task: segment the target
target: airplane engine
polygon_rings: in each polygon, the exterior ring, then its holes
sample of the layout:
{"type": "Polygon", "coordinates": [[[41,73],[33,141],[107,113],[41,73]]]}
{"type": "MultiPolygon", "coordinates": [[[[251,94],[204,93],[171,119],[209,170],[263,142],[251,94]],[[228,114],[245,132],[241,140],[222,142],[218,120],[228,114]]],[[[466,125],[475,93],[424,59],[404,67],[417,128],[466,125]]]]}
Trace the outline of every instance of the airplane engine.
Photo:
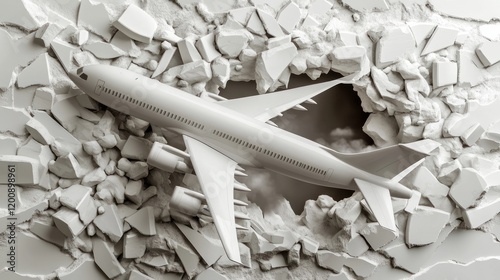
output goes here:
{"type": "Polygon", "coordinates": [[[203,195],[194,191],[178,186],[176,186],[173,193],[170,203],[170,208],[175,210],[181,213],[191,216],[196,216],[199,212],[202,206],[203,195]]]}
{"type": "Polygon", "coordinates": [[[171,173],[176,172],[191,173],[192,169],[188,166],[190,165],[189,154],[176,148],[159,142],[155,142],[152,147],[147,159],[147,163],[155,167],[160,169],[171,173]]]}

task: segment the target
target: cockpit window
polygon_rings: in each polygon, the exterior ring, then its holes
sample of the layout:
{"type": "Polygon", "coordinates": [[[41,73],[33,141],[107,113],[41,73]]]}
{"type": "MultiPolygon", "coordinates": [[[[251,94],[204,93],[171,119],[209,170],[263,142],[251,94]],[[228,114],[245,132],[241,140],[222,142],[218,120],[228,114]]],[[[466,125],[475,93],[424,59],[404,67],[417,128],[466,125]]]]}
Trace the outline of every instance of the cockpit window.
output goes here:
{"type": "Polygon", "coordinates": [[[77,74],[80,75],[82,72],[83,74],[83,68],[85,67],[79,67],[77,70],[77,74]]]}
{"type": "Polygon", "coordinates": [[[88,75],[84,73],[80,74],[82,75],[79,75],[80,78],[84,80],[87,80],[88,79],[88,75]]]}

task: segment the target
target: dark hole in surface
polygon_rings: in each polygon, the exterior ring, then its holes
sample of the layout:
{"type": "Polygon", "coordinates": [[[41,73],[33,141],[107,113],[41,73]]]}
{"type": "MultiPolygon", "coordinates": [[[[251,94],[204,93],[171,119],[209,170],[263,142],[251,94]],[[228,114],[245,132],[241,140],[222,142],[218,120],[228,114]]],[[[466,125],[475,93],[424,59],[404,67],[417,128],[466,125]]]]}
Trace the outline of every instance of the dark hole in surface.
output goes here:
{"type": "MultiPolygon", "coordinates": [[[[321,137],[329,142],[329,134],[336,128],[352,128],[354,135],[353,139],[362,139],[368,144],[373,144],[372,140],[361,130],[369,114],[362,112],[361,101],[351,85],[338,85],[318,95],[314,99],[318,105],[301,104],[309,110],[305,112],[293,110],[284,112],[284,117],[272,119],[281,128],[315,141],[321,137]]],[[[331,196],[337,201],[352,195],[352,191],[325,187],[304,183],[273,172],[264,171],[264,176],[260,171],[248,170],[249,177],[240,180],[249,185],[253,191],[247,196],[265,210],[272,208],[275,201],[269,194],[273,193],[276,199],[276,193],[282,194],[290,203],[296,214],[301,214],[305,201],[311,199],[316,200],[319,195],[324,194],[331,196]],[[255,180],[250,177],[261,174],[260,179],[255,180]]],[[[228,82],[226,89],[222,89],[220,95],[229,99],[238,98],[257,94],[255,82],[228,82]]],[[[292,75],[288,88],[294,88],[332,80],[342,77],[337,73],[329,73],[314,81],[306,75],[292,75]]]]}

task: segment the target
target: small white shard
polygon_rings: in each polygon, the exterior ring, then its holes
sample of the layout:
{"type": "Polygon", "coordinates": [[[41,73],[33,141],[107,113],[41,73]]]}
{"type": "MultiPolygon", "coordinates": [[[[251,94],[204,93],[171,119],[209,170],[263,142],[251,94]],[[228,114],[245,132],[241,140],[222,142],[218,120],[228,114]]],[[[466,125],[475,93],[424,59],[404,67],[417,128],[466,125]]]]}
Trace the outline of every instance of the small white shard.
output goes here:
{"type": "Polygon", "coordinates": [[[116,28],[131,38],[138,41],[145,43],[150,43],[154,35],[158,25],[155,19],[143,10],[134,4],[130,4],[121,16],[113,24],[116,28]]]}
{"type": "Polygon", "coordinates": [[[49,67],[48,54],[46,53],[41,55],[33,62],[28,66],[19,74],[17,82],[17,86],[21,88],[25,88],[30,86],[37,85],[47,86],[50,85],[51,76],[50,74],[49,67]]]}
{"type": "Polygon", "coordinates": [[[0,122],[0,132],[5,132],[9,131],[17,135],[25,135],[26,133],[25,125],[30,119],[29,115],[23,111],[5,107],[0,106],[0,119],[4,120],[9,119],[9,122],[0,122]]]}
{"type": "Polygon", "coordinates": [[[260,94],[265,93],[279,78],[285,69],[286,69],[298,52],[296,46],[291,42],[275,48],[263,52],[259,54],[257,58],[255,72],[257,79],[257,89],[260,94]]]}
{"type": "Polygon", "coordinates": [[[142,273],[135,269],[134,268],[131,272],[129,277],[128,280],[154,280],[154,279],[142,273]]]}
{"type": "Polygon", "coordinates": [[[195,61],[190,63],[184,64],[181,71],[178,76],[181,79],[191,84],[201,82],[205,82],[209,81],[212,77],[212,73],[211,68],[209,63],[203,60],[198,60],[200,61],[195,61]]]}
{"type": "Polygon", "coordinates": [[[229,57],[233,58],[238,56],[241,52],[244,49],[248,46],[248,42],[254,37],[246,31],[244,30],[238,30],[222,29],[217,33],[216,38],[216,42],[217,46],[221,53],[229,57]]]}
{"type": "Polygon", "coordinates": [[[305,236],[300,239],[300,242],[302,246],[302,253],[307,256],[312,256],[318,252],[319,246],[320,245],[318,241],[312,239],[312,238],[305,236]]]}
{"type": "Polygon", "coordinates": [[[266,31],[263,24],[262,23],[257,12],[258,11],[254,11],[250,17],[250,18],[248,21],[246,26],[249,31],[255,34],[260,35],[265,35],[266,33],[266,31]]]}
{"type": "Polygon", "coordinates": [[[52,88],[46,87],[42,87],[44,88],[38,88],[36,89],[34,98],[32,104],[33,109],[38,110],[49,110],[53,107],[55,97],[55,93],[52,88]]]}
{"type": "Polygon", "coordinates": [[[465,144],[469,146],[473,146],[485,132],[485,129],[480,125],[482,124],[475,124],[470,128],[463,134],[460,137],[465,144]]]}
{"type": "Polygon", "coordinates": [[[34,139],[44,145],[51,145],[54,143],[55,139],[45,126],[35,119],[32,119],[26,123],[26,129],[34,139]]]}
{"type": "Polygon", "coordinates": [[[74,270],[62,272],[59,272],[57,276],[59,280],[75,280],[86,279],[101,280],[105,280],[109,279],[106,276],[99,268],[95,263],[94,260],[85,260],[77,266],[74,270]]]}
{"type": "Polygon", "coordinates": [[[62,30],[63,28],[57,24],[53,23],[46,23],[46,24],[39,28],[35,34],[35,41],[39,42],[41,46],[48,47],[50,44],[62,30]]]}
{"type": "Polygon", "coordinates": [[[426,167],[423,166],[418,168],[412,183],[414,187],[426,197],[431,196],[445,196],[449,193],[449,188],[445,185],[439,182],[436,178],[426,167]]]}
{"type": "Polygon", "coordinates": [[[437,61],[433,63],[433,84],[434,88],[452,85],[456,84],[458,80],[458,70],[457,63],[452,62],[437,61]]]}
{"type": "Polygon", "coordinates": [[[275,37],[279,37],[285,35],[282,30],[280,26],[274,17],[270,14],[262,10],[258,9],[258,14],[261,20],[264,27],[269,35],[275,37]]]}
{"type": "Polygon", "coordinates": [[[18,174],[22,174],[22,176],[17,176],[15,183],[21,185],[37,185],[39,182],[39,162],[32,158],[24,156],[14,155],[0,155],[0,184],[8,184],[10,176],[8,176],[9,171],[9,165],[15,165],[15,172],[18,174]]]}
{"type": "Polygon", "coordinates": [[[467,39],[468,39],[468,33],[466,32],[459,32],[457,36],[455,41],[455,45],[459,45],[461,46],[465,44],[467,39]]]}
{"type": "Polygon", "coordinates": [[[104,213],[97,216],[93,221],[94,225],[102,232],[108,236],[113,242],[118,242],[123,235],[123,221],[119,216],[117,207],[113,204],[109,205],[110,204],[103,204],[102,207],[104,207],[104,213]]]}
{"type": "Polygon", "coordinates": [[[374,140],[375,144],[379,147],[386,147],[392,145],[398,144],[397,137],[399,129],[398,125],[395,119],[383,113],[374,113],[369,116],[363,127],[363,131],[369,135],[374,140]]]}
{"type": "Polygon", "coordinates": [[[176,223],[176,225],[183,234],[189,241],[200,255],[208,266],[210,266],[219,260],[224,253],[222,247],[216,245],[209,241],[205,236],[194,230],[184,225],[176,223]]]}
{"type": "Polygon", "coordinates": [[[86,94],[80,94],[76,96],[76,98],[79,104],[83,107],[87,109],[94,110],[99,110],[99,103],[86,94]]]}
{"type": "Polygon", "coordinates": [[[330,54],[329,57],[332,62],[331,66],[332,70],[339,72],[345,75],[350,74],[356,72],[360,72],[359,76],[362,76],[370,71],[370,63],[367,57],[365,48],[361,46],[344,46],[335,48],[330,54]]]}
{"type": "Polygon", "coordinates": [[[16,155],[17,151],[17,141],[12,138],[0,138],[0,154],[3,155],[16,155]]]}
{"type": "Polygon", "coordinates": [[[47,21],[46,17],[37,5],[27,1],[7,1],[8,3],[4,2],[3,4],[8,6],[0,10],[0,23],[5,24],[12,24],[21,27],[26,30],[31,31],[41,26],[41,22],[45,22],[47,21]]]}
{"type": "Polygon", "coordinates": [[[339,31],[338,35],[340,39],[344,46],[357,46],[358,44],[357,39],[358,35],[356,33],[348,31],[339,31]]]}
{"type": "Polygon", "coordinates": [[[200,38],[199,38],[195,45],[205,61],[210,62],[211,62],[221,55],[217,49],[215,47],[215,36],[214,32],[212,32],[200,38]]]}
{"type": "Polygon", "coordinates": [[[81,221],[77,212],[65,207],[61,207],[60,210],[53,215],[53,219],[56,226],[63,234],[70,238],[78,236],[85,229],[85,225],[81,221]]]}
{"type": "Polygon", "coordinates": [[[95,55],[97,58],[106,59],[111,59],[119,57],[125,55],[125,53],[120,49],[108,43],[100,42],[95,42],[91,44],[89,44],[84,46],[83,49],[88,51],[95,55]]]}
{"type": "Polygon", "coordinates": [[[212,268],[209,268],[207,269],[196,276],[196,280],[227,280],[229,279],[225,276],[221,274],[212,268]]]}
{"type": "Polygon", "coordinates": [[[324,0],[315,0],[309,5],[308,12],[309,15],[320,16],[324,15],[325,14],[332,8],[333,4],[328,1],[324,0]]]}
{"type": "Polygon", "coordinates": [[[255,10],[255,8],[253,7],[244,7],[242,8],[234,9],[229,11],[229,14],[234,20],[243,25],[246,25],[251,15],[255,10]]]}
{"type": "Polygon", "coordinates": [[[132,215],[126,218],[125,220],[129,225],[138,230],[141,234],[150,236],[152,235],[156,235],[155,219],[154,214],[154,210],[151,206],[147,206],[142,208],[138,211],[132,215]]]}
{"type": "Polygon", "coordinates": [[[349,280],[348,276],[343,271],[338,274],[332,274],[326,279],[329,280],[349,280]]]}
{"type": "Polygon", "coordinates": [[[350,255],[356,257],[360,256],[369,250],[369,247],[367,243],[363,237],[359,234],[358,233],[354,233],[346,245],[346,252],[350,255]]]}
{"type": "Polygon", "coordinates": [[[301,18],[301,11],[298,5],[291,1],[283,7],[278,14],[277,17],[278,24],[288,33],[292,33],[298,24],[301,18]]]}
{"type": "Polygon", "coordinates": [[[90,195],[92,188],[80,185],[73,185],[63,191],[59,200],[61,204],[69,208],[69,209],[78,211],[80,218],[84,225],[88,225],[95,218],[97,214],[97,209],[94,204],[94,200],[90,195]]]}
{"type": "Polygon", "coordinates": [[[486,182],[482,176],[475,169],[469,168],[463,168],[458,177],[453,184],[450,189],[450,193],[449,194],[453,201],[463,209],[466,209],[475,204],[480,195],[485,191],[487,186],[486,182]]]}
{"type": "Polygon", "coordinates": [[[122,157],[134,160],[146,160],[150,151],[152,146],[151,142],[143,138],[137,137],[132,135],[126,140],[125,144],[121,150],[122,157]]]}
{"type": "Polygon", "coordinates": [[[411,54],[416,50],[415,41],[411,32],[408,26],[403,26],[396,28],[388,29],[384,31],[381,38],[377,43],[376,48],[375,58],[377,67],[382,68],[390,65],[395,62],[400,58],[404,58],[406,55],[411,54]]]}
{"type": "Polygon", "coordinates": [[[142,198],[141,194],[142,188],[143,186],[142,181],[138,180],[140,181],[129,180],[125,188],[125,195],[129,200],[138,205],[142,205],[142,198]]]}
{"type": "Polygon", "coordinates": [[[99,238],[92,238],[93,247],[93,254],[95,262],[99,267],[106,275],[109,279],[114,278],[126,272],[126,270],[122,267],[120,263],[115,256],[111,247],[108,243],[104,241],[99,238]]]}
{"type": "Polygon", "coordinates": [[[342,3],[348,6],[357,11],[364,12],[381,11],[385,11],[389,8],[387,3],[386,0],[362,1],[364,0],[342,0],[342,3]]]}
{"type": "Polygon", "coordinates": [[[77,44],[75,45],[81,46],[85,44],[88,40],[90,35],[88,31],[86,30],[79,30],[73,34],[71,38],[72,43],[77,44]]]}
{"type": "Polygon", "coordinates": [[[81,184],[85,186],[93,187],[102,182],[106,179],[106,174],[102,168],[97,168],[92,171],[86,174],[83,178],[81,184]]]}
{"type": "Polygon", "coordinates": [[[479,227],[488,221],[494,218],[500,211],[500,195],[495,191],[491,191],[491,195],[489,191],[485,196],[485,199],[480,202],[476,207],[468,209],[462,212],[464,221],[466,226],[474,229],[479,227]]]}
{"type": "Polygon", "coordinates": [[[68,73],[71,71],[72,66],[73,54],[74,48],[62,42],[56,40],[51,43],[51,47],[58,59],[61,64],[68,73]]]}
{"type": "Polygon", "coordinates": [[[175,251],[181,262],[185,270],[185,271],[188,275],[192,275],[193,273],[196,269],[198,265],[199,261],[199,257],[190,250],[180,244],[177,244],[176,248],[175,246],[175,251]]]}
{"type": "Polygon", "coordinates": [[[127,53],[132,57],[137,57],[140,55],[141,51],[139,48],[132,39],[131,39],[126,35],[120,31],[117,31],[109,43],[120,49],[126,53],[127,53]]]}
{"type": "Polygon", "coordinates": [[[137,232],[129,231],[125,236],[123,243],[123,257],[128,259],[133,258],[133,259],[142,257],[146,251],[146,243],[143,237],[136,233],[137,232]]]}
{"type": "Polygon", "coordinates": [[[421,45],[426,39],[430,38],[433,32],[436,27],[436,24],[431,23],[427,23],[419,22],[417,23],[408,23],[409,26],[413,34],[415,41],[415,43],[417,47],[421,45]]]}
{"type": "Polygon", "coordinates": [[[409,216],[406,228],[405,241],[410,246],[414,245],[419,246],[427,245],[433,243],[437,240],[440,233],[447,223],[451,214],[434,208],[424,206],[420,206],[409,216]]]}
{"type": "Polygon", "coordinates": [[[458,34],[458,29],[440,26],[437,26],[435,30],[422,51],[421,55],[425,55],[430,53],[435,52],[448,47],[454,45],[456,39],[458,34]]]}
{"type": "Polygon", "coordinates": [[[165,50],[160,60],[156,69],[151,77],[152,78],[154,78],[162,74],[170,65],[173,59],[176,52],[177,52],[177,48],[173,47],[172,48],[165,50]]]}
{"type": "Polygon", "coordinates": [[[191,40],[187,39],[180,41],[177,44],[182,60],[184,63],[188,63],[200,60],[202,60],[202,58],[200,54],[191,40]]]}
{"type": "Polygon", "coordinates": [[[459,65],[458,69],[459,69],[458,81],[460,86],[473,87],[483,83],[485,79],[485,75],[481,68],[477,66],[483,64],[479,60],[477,56],[473,52],[465,50],[459,50],[459,54],[458,59],[459,65]]]}
{"type": "Polygon", "coordinates": [[[500,42],[496,41],[497,42],[485,42],[480,44],[476,49],[476,53],[480,60],[482,64],[486,67],[488,67],[500,61],[500,55],[498,51],[498,50],[500,46],[500,42]]]}
{"type": "Polygon", "coordinates": [[[43,221],[33,221],[29,227],[30,231],[42,239],[46,241],[56,245],[59,247],[63,248],[66,242],[65,241],[66,237],[59,229],[54,226],[49,222],[43,221]]]}
{"type": "Polygon", "coordinates": [[[62,178],[69,179],[74,179],[82,177],[81,171],[82,171],[81,167],[79,163],[73,155],[73,154],[69,153],[69,154],[60,157],[55,161],[49,163],[49,170],[53,173],[62,178]]]}
{"type": "Polygon", "coordinates": [[[304,29],[310,27],[315,27],[319,26],[320,23],[310,15],[308,15],[304,20],[301,25],[301,28],[304,29]]]}
{"type": "Polygon", "coordinates": [[[224,58],[220,57],[215,60],[211,63],[213,81],[220,87],[225,88],[227,83],[228,82],[230,78],[230,74],[231,70],[229,61],[224,58]]]}
{"type": "Polygon", "coordinates": [[[90,0],[82,0],[80,6],[78,17],[78,26],[84,27],[97,34],[103,37],[107,41],[111,40],[112,34],[111,21],[107,10],[105,4],[101,3],[93,5],[90,0]]]}
{"type": "Polygon", "coordinates": [[[365,238],[367,242],[373,250],[377,251],[382,247],[388,244],[397,238],[397,234],[391,230],[384,228],[377,223],[368,223],[359,233],[365,238]]]}

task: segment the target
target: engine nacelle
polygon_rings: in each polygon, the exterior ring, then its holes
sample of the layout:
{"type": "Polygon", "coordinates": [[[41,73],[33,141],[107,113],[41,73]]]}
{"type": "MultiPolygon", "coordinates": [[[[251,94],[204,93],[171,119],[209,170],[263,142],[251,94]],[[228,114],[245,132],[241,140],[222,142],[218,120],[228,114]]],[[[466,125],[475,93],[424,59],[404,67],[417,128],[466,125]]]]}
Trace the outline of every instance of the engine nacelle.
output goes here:
{"type": "Polygon", "coordinates": [[[189,166],[189,154],[186,153],[176,148],[159,142],[155,142],[152,147],[149,154],[147,159],[147,163],[155,167],[168,172],[171,173],[175,171],[179,172],[190,173],[193,171],[189,166]]]}
{"type": "Polygon", "coordinates": [[[172,195],[170,203],[170,208],[174,209],[179,212],[191,216],[195,216],[199,213],[202,203],[203,195],[188,189],[178,186],[176,186],[172,195]]]}

